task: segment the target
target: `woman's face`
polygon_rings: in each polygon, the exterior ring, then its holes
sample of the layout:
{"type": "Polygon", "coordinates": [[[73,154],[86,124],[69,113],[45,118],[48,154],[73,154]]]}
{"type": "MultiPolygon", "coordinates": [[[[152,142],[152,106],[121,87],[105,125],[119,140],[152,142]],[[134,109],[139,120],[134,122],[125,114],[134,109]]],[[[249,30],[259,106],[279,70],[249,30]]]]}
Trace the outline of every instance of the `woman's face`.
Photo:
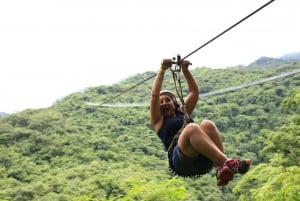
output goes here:
{"type": "Polygon", "coordinates": [[[175,114],[175,105],[172,99],[167,95],[166,95],[162,94],[164,95],[160,95],[160,110],[161,114],[165,117],[173,117],[177,116],[175,114]]]}

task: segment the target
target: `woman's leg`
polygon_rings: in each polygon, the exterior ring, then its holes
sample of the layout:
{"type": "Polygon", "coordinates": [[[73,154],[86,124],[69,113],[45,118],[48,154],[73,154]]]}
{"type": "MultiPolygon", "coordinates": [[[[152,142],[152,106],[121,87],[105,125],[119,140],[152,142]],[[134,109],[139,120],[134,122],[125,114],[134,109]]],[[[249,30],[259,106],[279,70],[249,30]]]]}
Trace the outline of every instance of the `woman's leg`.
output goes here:
{"type": "Polygon", "coordinates": [[[205,156],[212,160],[214,164],[217,168],[217,185],[222,186],[227,185],[229,181],[233,180],[233,175],[237,173],[245,174],[248,170],[251,164],[251,160],[249,159],[244,160],[234,159],[228,159],[226,155],[223,152],[223,144],[218,130],[215,124],[209,120],[205,120],[199,125],[192,123],[188,124],[182,132],[178,140],[178,144],[180,149],[183,154],[189,157],[195,157],[200,154],[205,156]]]}
{"type": "Polygon", "coordinates": [[[215,165],[220,166],[224,164],[227,159],[226,155],[223,152],[223,146],[219,135],[216,128],[210,123],[206,122],[199,126],[198,124],[192,123],[188,124],[184,129],[180,135],[178,142],[179,147],[181,151],[185,156],[190,157],[195,157],[201,154],[207,157],[212,160],[215,165]],[[214,130],[209,130],[214,127],[214,130]]]}
{"type": "Polygon", "coordinates": [[[214,122],[213,122],[209,120],[203,120],[200,124],[200,128],[207,134],[220,150],[224,153],[224,149],[223,144],[220,133],[217,127],[214,122]]]}

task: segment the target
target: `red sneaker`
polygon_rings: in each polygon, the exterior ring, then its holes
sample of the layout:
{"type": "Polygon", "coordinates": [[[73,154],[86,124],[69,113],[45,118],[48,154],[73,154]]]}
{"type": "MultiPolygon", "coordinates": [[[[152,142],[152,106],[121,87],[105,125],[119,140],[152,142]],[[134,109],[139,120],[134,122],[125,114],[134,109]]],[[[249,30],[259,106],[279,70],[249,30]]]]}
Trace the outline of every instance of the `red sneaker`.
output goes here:
{"type": "Polygon", "coordinates": [[[234,159],[228,159],[224,164],[222,167],[218,167],[217,170],[216,174],[217,180],[217,185],[220,186],[224,186],[228,184],[228,182],[232,180],[235,173],[245,174],[248,171],[251,164],[251,160],[249,159],[244,160],[234,159]]]}
{"type": "Polygon", "coordinates": [[[224,186],[228,184],[228,182],[232,180],[233,179],[233,175],[234,175],[232,171],[231,171],[229,167],[224,165],[225,166],[217,168],[216,176],[217,178],[217,185],[220,186],[224,186]]]}
{"type": "Polygon", "coordinates": [[[248,171],[251,164],[251,160],[249,159],[242,160],[236,159],[230,159],[226,161],[224,165],[228,166],[233,173],[234,174],[238,173],[243,174],[244,174],[248,171]]]}

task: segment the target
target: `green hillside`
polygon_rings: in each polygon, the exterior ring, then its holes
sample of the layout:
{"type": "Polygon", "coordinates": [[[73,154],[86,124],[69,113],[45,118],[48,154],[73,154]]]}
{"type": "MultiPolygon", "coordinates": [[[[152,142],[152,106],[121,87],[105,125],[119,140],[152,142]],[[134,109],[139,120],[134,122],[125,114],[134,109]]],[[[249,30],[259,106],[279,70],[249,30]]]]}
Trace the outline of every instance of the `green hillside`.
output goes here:
{"type": "MultiPolygon", "coordinates": [[[[198,122],[206,118],[215,121],[220,130],[224,141],[226,155],[233,157],[251,158],[254,164],[246,175],[238,176],[226,187],[216,187],[215,171],[199,178],[177,178],[168,171],[166,156],[161,143],[151,127],[149,120],[149,107],[99,107],[86,104],[88,102],[104,102],[136,84],[152,76],[155,72],[147,72],[133,76],[113,85],[89,88],[82,92],[73,93],[48,108],[35,110],[28,110],[0,118],[0,201],[56,200],[63,201],[102,201],[106,200],[137,201],[150,201],[183,200],[187,201],[262,200],[299,200],[300,182],[300,73],[222,94],[200,98],[193,117],[198,122]]],[[[223,69],[197,68],[190,70],[201,87],[201,94],[250,82],[300,68],[300,62],[295,61],[286,63],[264,60],[264,67],[260,61],[248,66],[241,66],[223,69]]],[[[109,103],[148,103],[153,79],[149,80],[114,99],[109,103]]],[[[174,90],[173,77],[167,72],[163,88],[174,90]]],[[[185,83],[183,83],[184,94],[188,93],[185,83]]]]}

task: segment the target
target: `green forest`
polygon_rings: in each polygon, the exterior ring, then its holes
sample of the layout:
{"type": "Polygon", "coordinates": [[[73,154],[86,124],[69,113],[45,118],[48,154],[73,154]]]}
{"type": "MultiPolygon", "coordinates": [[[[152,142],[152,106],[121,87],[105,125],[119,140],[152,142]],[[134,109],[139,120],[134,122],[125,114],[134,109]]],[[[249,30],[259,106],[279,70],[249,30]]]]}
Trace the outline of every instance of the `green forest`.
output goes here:
{"type": "MultiPolygon", "coordinates": [[[[264,58],[263,62],[258,61],[248,66],[238,66],[219,69],[204,67],[191,68],[191,72],[199,84],[201,91],[199,100],[193,116],[195,122],[200,122],[204,119],[209,119],[215,122],[221,133],[226,153],[229,157],[250,158],[253,162],[249,172],[243,176],[235,174],[235,179],[226,186],[220,187],[216,186],[215,170],[199,178],[185,178],[177,177],[168,170],[167,156],[162,144],[150,125],[149,114],[149,106],[131,107],[102,107],[86,104],[90,102],[100,103],[109,100],[109,103],[149,103],[153,78],[115,98],[120,93],[151,76],[156,72],[148,72],[137,74],[112,85],[87,88],[83,91],[73,93],[54,103],[51,107],[38,109],[29,109],[16,113],[0,117],[0,201],[118,201],[249,201],[300,201],[300,72],[292,75],[217,95],[201,97],[201,93],[206,93],[247,83],[288,72],[300,68],[300,61],[280,61],[264,58]]],[[[166,72],[163,88],[175,91],[174,82],[170,72],[166,72]]],[[[183,94],[187,95],[187,87],[182,79],[183,94]]]]}

